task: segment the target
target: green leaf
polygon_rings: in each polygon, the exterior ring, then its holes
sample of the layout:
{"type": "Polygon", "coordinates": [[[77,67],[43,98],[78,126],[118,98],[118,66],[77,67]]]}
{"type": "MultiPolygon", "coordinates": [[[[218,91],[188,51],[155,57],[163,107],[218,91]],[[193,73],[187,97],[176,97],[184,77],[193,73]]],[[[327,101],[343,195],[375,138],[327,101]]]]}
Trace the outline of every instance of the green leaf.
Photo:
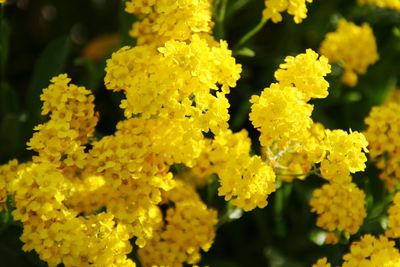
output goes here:
{"type": "Polygon", "coordinates": [[[71,42],[68,36],[63,36],[59,38],[54,40],[48,45],[40,56],[36,63],[34,67],[33,75],[30,82],[28,89],[27,96],[27,106],[31,109],[29,110],[39,117],[41,104],[40,101],[40,95],[43,89],[48,86],[50,79],[55,76],[61,73],[65,66],[66,61],[70,51],[71,42]]]}
{"type": "Polygon", "coordinates": [[[129,45],[130,46],[135,46],[135,41],[129,34],[130,29],[131,31],[132,25],[137,19],[135,15],[127,13],[125,10],[126,0],[122,0],[124,1],[120,1],[120,8],[119,12],[120,16],[119,21],[119,30],[121,38],[121,46],[129,45]]]}
{"type": "Polygon", "coordinates": [[[236,50],[236,55],[240,56],[253,57],[257,54],[251,49],[247,47],[243,47],[245,48],[242,48],[237,51],[236,50]]]}
{"type": "MultiPolygon", "coordinates": [[[[2,13],[0,16],[0,83],[4,82],[6,66],[6,62],[8,57],[9,45],[10,32],[10,28],[6,20],[4,18],[2,13]]],[[[0,12],[3,13],[2,9],[0,12]]]]}
{"type": "Polygon", "coordinates": [[[20,142],[23,140],[22,135],[23,131],[23,127],[25,120],[25,116],[22,114],[16,114],[8,113],[1,119],[0,130],[0,144],[7,144],[0,147],[0,162],[11,158],[17,157],[23,150],[24,152],[25,142],[20,142]]]}

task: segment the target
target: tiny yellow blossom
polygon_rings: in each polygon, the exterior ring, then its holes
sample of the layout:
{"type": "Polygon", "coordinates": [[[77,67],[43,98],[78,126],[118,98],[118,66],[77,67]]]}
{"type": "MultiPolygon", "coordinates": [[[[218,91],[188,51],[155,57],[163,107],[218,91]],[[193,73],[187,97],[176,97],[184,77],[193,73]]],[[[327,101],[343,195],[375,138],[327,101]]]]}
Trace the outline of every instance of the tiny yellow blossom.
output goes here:
{"type": "Polygon", "coordinates": [[[381,8],[386,8],[395,10],[400,11],[400,1],[398,0],[357,0],[358,4],[363,5],[364,5],[368,4],[375,5],[381,8]]]}
{"type": "Polygon", "coordinates": [[[368,127],[365,133],[365,135],[369,143],[370,155],[371,159],[375,161],[378,168],[381,172],[380,177],[385,183],[388,190],[393,191],[398,183],[400,175],[400,166],[398,163],[400,159],[400,104],[394,101],[390,101],[380,106],[373,107],[365,121],[365,122],[368,127]]]}
{"type": "Polygon", "coordinates": [[[130,33],[132,37],[137,38],[138,44],[162,44],[169,40],[177,40],[182,41],[189,40],[193,34],[200,33],[210,33],[212,28],[211,13],[211,6],[209,0],[181,0],[179,1],[173,0],[153,1],[143,0],[131,0],[126,2],[126,11],[136,15],[141,19],[134,24],[130,33]]]}
{"type": "Polygon", "coordinates": [[[396,194],[393,199],[393,203],[391,205],[388,210],[388,228],[386,231],[385,235],[391,238],[400,238],[400,193],[396,193],[396,194]]]}
{"type": "Polygon", "coordinates": [[[328,262],[326,257],[319,259],[316,263],[311,266],[313,267],[331,267],[331,264],[328,262]]]}
{"type": "Polygon", "coordinates": [[[321,175],[328,180],[338,182],[347,182],[351,180],[350,173],[353,173],[364,170],[366,166],[365,163],[367,160],[365,153],[369,151],[367,148],[368,143],[364,135],[358,132],[350,132],[349,134],[342,130],[326,130],[325,148],[329,152],[327,157],[321,163],[321,175]]]}
{"type": "Polygon", "coordinates": [[[165,222],[163,225],[145,247],[141,248],[138,252],[141,263],[145,266],[169,266],[174,267],[182,266],[183,263],[194,264],[198,263],[200,259],[200,250],[208,251],[210,248],[215,236],[215,226],[217,222],[217,213],[215,210],[207,209],[206,205],[203,203],[193,187],[182,182],[178,182],[176,187],[164,195],[164,202],[167,207],[165,222]]]}
{"type": "Polygon", "coordinates": [[[325,184],[321,188],[314,191],[310,204],[312,208],[312,212],[316,212],[318,214],[317,223],[318,226],[329,231],[339,230],[340,231],[344,231],[351,234],[355,234],[361,226],[366,215],[365,200],[365,195],[363,191],[358,188],[355,184],[349,182],[344,184],[334,183],[325,184]]]}
{"type": "Polygon", "coordinates": [[[293,16],[295,23],[301,23],[303,19],[307,18],[307,10],[306,3],[312,3],[313,0],[265,0],[265,8],[263,12],[263,17],[268,20],[271,19],[275,23],[282,21],[282,14],[280,13],[287,11],[287,13],[293,16]]]}
{"type": "Polygon", "coordinates": [[[295,57],[289,56],[285,58],[285,63],[281,64],[275,74],[275,78],[283,87],[292,86],[296,88],[304,94],[304,101],[308,101],[312,98],[326,98],[328,95],[328,91],[329,83],[323,77],[332,71],[328,63],[328,59],[323,56],[319,57],[317,53],[310,49],[306,49],[306,53],[300,54],[295,57]]]}
{"type": "Polygon", "coordinates": [[[320,53],[328,58],[331,63],[336,62],[343,65],[344,70],[344,74],[342,78],[343,82],[349,86],[355,86],[358,80],[357,75],[364,74],[369,66],[375,63],[379,58],[376,41],[372,30],[368,23],[364,23],[361,27],[354,24],[343,19],[338,22],[337,30],[326,35],[324,40],[321,44],[320,53]]]}
{"type": "Polygon", "coordinates": [[[265,88],[260,96],[253,96],[251,99],[252,106],[250,115],[250,119],[255,128],[261,132],[260,141],[262,145],[267,147],[272,145],[275,141],[280,147],[285,148],[292,142],[301,139],[306,131],[311,127],[312,123],[311,114],[313,109],[312,105],[305,103],[301,92],[293,87],[283,87],[279,84],[271,84],[270,88],[265,88]]]}
{"type": "Polygon", "coordinates": [[[400,255],[399,251],[395,247],[395,241],[390,241],[384,236],[375,237],[369,234],[368,234],[361,237],[360,241],[356,241],[352,243],[350,248],[350,252],[343,256],[344,263],[343,263],[342,267],[355,267],[359,266],[382,267],[395,267],[399,266],[400,262],[400,255]]]}
{"type": "Polygon", "coordinates": [[[199,131],[207,132],[210,130],[215,133],[228,127],[229,116],[228,112],[229,104],[225,96],[230,92],[230,88],[235,87],[241,71],[241,66],[236,63],[226,43],[222,41],[216,46],[209,46],[206,40],[195,34],[189,43],[178,41],[169,41],[162,47],[155,49],[149,46],[139,46],[132,48],[125,47],[113,54],[112,58],[107,62],[105,82],[107,88],[116,91],[124,91],[126,98],[120,103],[127,117],[140,114],[144,118],[149,118],[153,116],[166,116],[172,118],[192,120],[193,126],[199,127],[199,131]]]}

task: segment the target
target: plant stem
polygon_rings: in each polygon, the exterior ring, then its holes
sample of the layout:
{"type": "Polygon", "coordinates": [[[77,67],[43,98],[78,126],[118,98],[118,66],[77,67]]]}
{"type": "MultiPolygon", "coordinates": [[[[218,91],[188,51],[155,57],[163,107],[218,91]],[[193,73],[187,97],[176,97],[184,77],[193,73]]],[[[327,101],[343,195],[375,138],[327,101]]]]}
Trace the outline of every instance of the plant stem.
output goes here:
{"type": "Polygon", "coordinates": [[[217,2],[217,11],[215,17],[216,24],[215,29],[215,37],[217,40],[224,39],[225,36],[224,23],[226,11],[227,3],[228,0],[221,0],[217,2]]]}
{"type": "Polygon", "coordinates": [[[256,26],[243,36],[233,48],[234,54],[241,48],[255,35],[262,29],[265,24],[266,24],[267,21],[268,20],[263,17],[259,23],[256,26]]]}

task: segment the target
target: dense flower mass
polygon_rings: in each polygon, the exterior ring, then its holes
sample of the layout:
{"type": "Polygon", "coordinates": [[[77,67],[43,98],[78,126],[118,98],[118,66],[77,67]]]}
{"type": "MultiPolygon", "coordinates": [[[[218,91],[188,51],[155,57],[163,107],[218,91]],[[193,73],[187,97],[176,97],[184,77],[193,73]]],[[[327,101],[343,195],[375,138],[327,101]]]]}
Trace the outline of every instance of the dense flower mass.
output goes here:
{"type": "Polygon", "coordinates": [[[326,180],[337,182],[345,182],[350,180],[350,174],[364,170],[366,166],[365,163],[367,159],[364,152],[368,152],[367,147],[368,143],[364,135],[358,132],[351,132],[349,134],[342,130],[326,130],[325,148],[329,152],[326,158],[321,163],[321,174],[326,180]]]}
{"type": "Polygon", "coordinates": [[[279,84],[285,87],[288,86],[293,86],[303,94],[303,100],[307,102],[312,98],[326,98],[328,95],[328,91],[329,83],[324,78],[327,74],[331,72],[331,68],[326,57],[320,56],[317,53],[310,49],[306,49],[306,53],[300,54],[295,57],[289,56],[285,58],[285,63],[280,64],[279,68],[275,73],[275,77],[279,84]]]}
{"type": "Polygon", "coordinates": [[[201,39],[198,35],[194,35],[189,43],[177,41],[169,41],[157,50],[150,46],[139,46],[132,48],[123,48],[114,54],[107,64],[105,82],[107,88],[116,91],[122,90],[126,94],[126,99],[122,101],[121,106],[125,111],[125,115],[129,118],[133,115],[141,115],[144,119],[153,116],[165,116],[171,118],[191,120],[194,126],[206,132],[210,129],[215,133],[220,129],[227,129],[227,122],[229,118],[228,111],[229,104],[224,96],[230,92],[229,88],[235,86],[237,80],[240,76],[241,68],[231,56],[231,52],[227,47],[226,42],[210,46],[205,39],[201,39]]]}
{"type": "Polygon", "coordinates": [[[391,205],[388,210],[388,227],[386,231],[386,236],[387,236],[391,238],[400,238],[400,193],[396,193],[396,194],[393,199],[393,203],[391,205]]]}
{"type": "Polygon", "coordinates": [[[317,221],[318,226],[332,232],[336,230],[343,231],[351,234],[355,234],[361,226],[366,215],[365,202],[365,195],[363,191],[358,188],[355,184],[351,183],[342,184],[336,183],[330,183],[322,186],[322,188],[314,191],[310,204],[313,212],[315,212],[319,215],[317,221]]]}
{"type": "Polygon", "coordinates": [[[39,153],[39,158],[55,163],[62,161],[68,166],[75,165],[82,168],[85,160],[84,145],[93,134],[96,125],[98,120],[98,115],[94,110],[94,97],[88,89],[74,85],[69,85],[70,80],[64,73],[52,79],[51,84],[48,88],[44,89],[40,99],[43,101],[42,115],[50,115],[50,120],[43,124],[36,126],[35,130],[36,132],[28,143],[29,148],[39,153]]]}
{"type": "Polygon", "coordinates": [[[358,79],[358,75],[365,73],[368,67],[376,62],[379,58],[376,41],[372,30],[368,23],[364,23],[360,26],[343,19],[339,21],[336,31],[327,34],[320,48],[320,53],[328,58],[331,63],[335,62],[341,64],[344,69],[344,73],[342,77],[343,82],[349,86],[356,86],[358,79]]]}
{"type": "Polygon", "coordinates": [[[367,5],[365,4],[375,5],[381,8],[385,8],[392,9],[399,11],[400,11],[400,1],[398,0],[358,0],[358,3],[361,5],[367,5]]]}
{"type": "Polygon", "coordinates": [[[211,0],[182,0],[178,1],[174,0],[152,1],[142,0],[129,0],[126,5],[126,12],[137,15],[141,20],[135,23],[130,33],[137,40],[138,44],[153,43],[162,44],[171,39],[182,41],[189,40],[194,33],[210,33],[213,25],[211,18],[211,0]]]}
{"type": "MultiPolygon", "coordinates": [[[[95,106],[95,97],[90,89],[73,84],[67,74],[55,75],[41,95],[43,122],[36,126],[26,148],[35,154],[24,163],[13,160],[0,167],[0,220],[18,220],[23,227],[21,238],[24,252],[34,251],[50,266],[79,267],[83,266],[106,267],[174,267],[201,264],[202,253],[209,251],[214,241],[217,228],[233,218],[230,207],[240,212],[266,207],[270,201],[277,216],[289,202],[297,198],[294,180],[312,177],[324,183],[312,192],[307,189],[304,195],[316,216],[317,231],[325,236],[325,244],[335,244],[365,230],[362,226],[367,215],[367,203],[374,202],[352,179],[352,174],[365,170],[368,151],[374,160],[389,191],[397,190],[400,174],[400,113],[399,94],[394,94],[391,100],[373,109],[365,120],[368,128],[364,133],[350,130],[330,129],[312,119],[315,101],[329,96],[327,76],[331,71],[331,63],[337,63],[344,68],[343,82],[350,86],[355,86],[359,75],[378,60],[377,46],[371,27],[365,22],[361,27],[341,19],[336,31],[326,35],[319,54],[310,49],[297,55],[286,57],[274,74],[275,81],[247,102],[252,129],[231,130],[228,95],[237,85],[243,68],[232,55],[251,55],[253,51],[244,45],[250,36],[268,21],[281,22],[284,11],[294,17],[294,23],[301,23],[307,16],[307,4],[313,0],[266,0],[261,22],[241,39],[232,51],[225,40],[215,40],[212,33],[215,17],[218,30],[224,32],[224,17],[232,16],[244,1],[229,9],[222,0],[214,6],[213,0],[129,0],[123,3],[127,12],[136,16],[130,34],[136,41],[115,51],[106,62],[104,84],[107,90],[121,93],[122,99],[119,105],[124,114],[111,133],[104,135],[101,126],[96,128],[100,117],[95,106]],[[271,201],[270,197],[277,189],[283,192],[271,201]],[[253,145],[251,138],[260,138],[253,145]]],[[[394,199],[388,211],[386,233],[376,238],[367,234],[351,244],[350,252],[343,257],[343,267],[360,266],[400,266],[400,253],[389,238],[400,238],[400,193],[394,192],[394,199]]],[[[360,4],[371,4],[400,10],[396,0],[358,0],[360,4]]],[[[327,258],[320,258],[312,267],[332,267],[327,258]]],[[[332,93],[334,108],[343,95],[332,93]]],[[[316,118],[324,118],[321,114],[313,114],[316,118]]]]}
{"type": "Polygon", "coordinates": [[[313,263],[312,267],[331,267],[331,264],[327,262],[327,258],[325,256],[324,258],[318,259],[318,260],[314,265],[313,263]]]}
{"type": "Polygon", "coordinates": [[[376,166],[381,170],[380,177],[385,183],[389,190],[394,190],[399,181],[400,173],[400,146],[399,142],[400,138],[400,104],[395,101],[390,101],[380,106],[373,107],[365,121],[365,122],[368,127],[365,133],[366,138],[368,139],[371,159],[376,161],[376,166]]]}
{"type": "Polygon", "coordinates": [[[162,204],[167,208],[165,222],[157,230],[154,236],[144,248],[139,249],[138,253],[143,266],[182,266],[183,263],[194,264],[200,260],[200,249],[207,251],[209,250],[213,241],[215,234],[214,228],[217,222],[217,214],[215,210],[209,210],[201,200],[193,187],[180,182],[174,189],[164,194],[162,204]]]}
{"type": "Polygon", "coordinates": [[[312,105],[305,102],[302,95],[296,87],[284,87],[279,84],[271,84],[270,88],[265,88],[260,96],[253,96],[251,100],[252,106],[252,111],[250,115],[250,119],[255,127],[261,132],[260,141],[262,145],[267,147],[275,143],[280,147],[284,148],[288,146],[290,142],[294,142],[302,138],[304,134],[312,125],[311,114],[313,109],[312,105]]]}
{"type": "Polygon", "coordinates": [[[295,23],[301,23],[307,16],[307,8],[306,3],[312,3],[313,0],[265,0],[265,8],[263,12],[263,17],[268,20],[271,19],[275,23],[282,21],[282,13],[286,11],[289,14],[293,16],[295,23]]]}
{"type": "Polygon", "coordinates": [[[375,237],[368,234],[361,237],[360,241],[353,242],[350,248],[350,252],[343,256],[344,263],[343,263],[342,267],[368,266],[375,267],[394,267],[399,266],[400,260],[400,255],[399,251],[395,247],[395,241],[390,241],[384,236],[375,237]]]}
{"type": "Polygon", "coordinates": [[[318,54],[309,49],[304,54],[300,54],[295,57],[287,57],[284,64],[281,64],[279,69],[275,72],[275,76],[278,82],[265,89],[260,96],[253,96],[251,100],[252,106],[252,110],[250,114],[250,119],[255,127],[261,132],[260,141],[263,146],[269,147],[273,144],[277,144],[280,148],[285,149],[294,143],[304,140],[313,123],[311,116],[313,106],[306,102],[312,98],[322,98],[327,96],[328,83],[324,80],[324,76],[330,72],[330,67],[325,57],[318,58],[318,54]],[[303,72],[304,68],[309,71],[303,72]]]}

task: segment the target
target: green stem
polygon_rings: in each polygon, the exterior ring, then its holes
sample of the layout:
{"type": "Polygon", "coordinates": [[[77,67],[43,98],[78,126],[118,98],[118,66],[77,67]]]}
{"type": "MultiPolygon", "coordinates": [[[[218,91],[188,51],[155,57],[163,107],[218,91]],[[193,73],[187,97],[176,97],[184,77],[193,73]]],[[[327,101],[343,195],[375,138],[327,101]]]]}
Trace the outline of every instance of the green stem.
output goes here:
{"type": "Polygon", "coordinates": [[[304,173],[293,174],[289,173],[287,174],[280,173],[276,173],[277,178],[278,177],[287,176],[293,176],[297,177],[302,176],[317,175],[320,176],[319,173],[319,168],[314,168],[316,169],[312,169],[310,172],[304,173]]]}
{"type": "Polygon", "coordinates": [[[216,24],[215,29],[215,37],[217,40],[224,39],[225,34],[224,27],[224,23],[226,11],[227,3],[228,0],[221,0],[217,2],[217,13],[215,17],[216,24]]]}
{"type": "Polygon", "coordinates": [[[259,23],[252,29],[239,40],[237,44],[233,47],[234,54],[241,48],[255,35],[261,30],[266,23],[267,21],[267,19],[263,17],[259,23]]]}

